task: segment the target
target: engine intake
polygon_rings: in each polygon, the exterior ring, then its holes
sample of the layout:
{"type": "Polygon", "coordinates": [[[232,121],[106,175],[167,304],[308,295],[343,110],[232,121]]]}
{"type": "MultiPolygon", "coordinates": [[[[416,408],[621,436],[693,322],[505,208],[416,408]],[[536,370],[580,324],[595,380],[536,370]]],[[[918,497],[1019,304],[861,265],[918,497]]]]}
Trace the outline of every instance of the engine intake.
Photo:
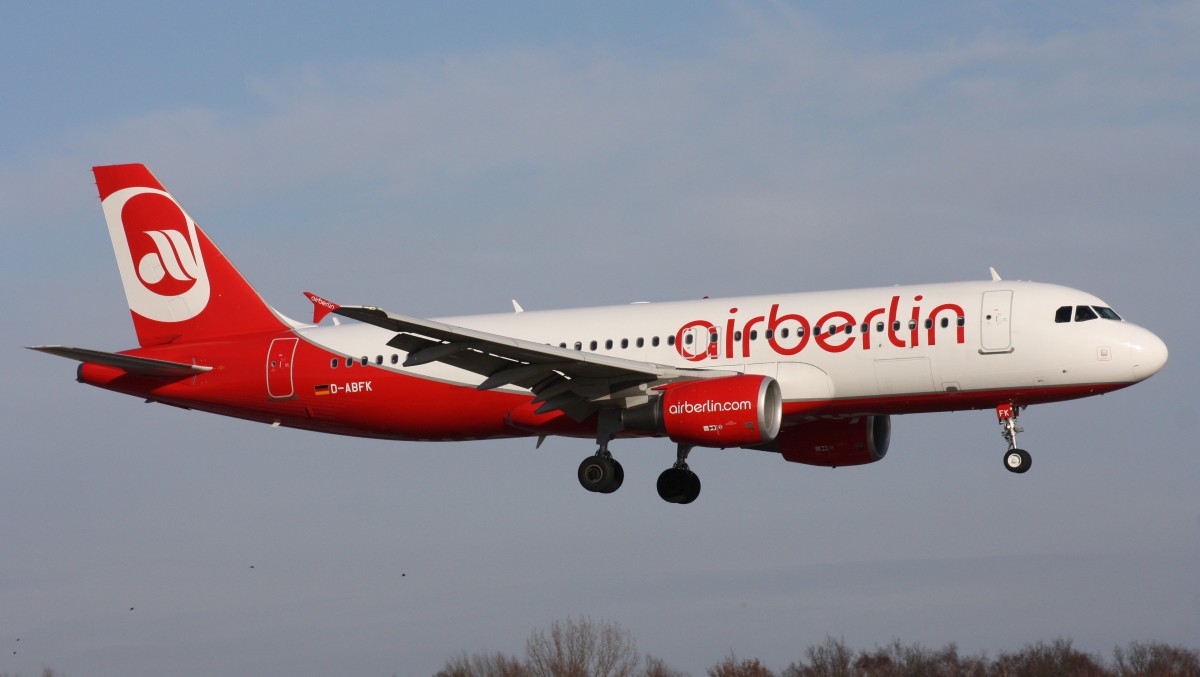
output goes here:
{"type": "Polygon", "coordinates": [[[622,421],[626,428],[665,434],[675,442],[707,447],[734,447],[758,445],[771,442],[779,432],[782,420],[782,399],[778,383],[771,377],[760,375],[741,375],[676,383],[664,387],[662,395],[653,402],[624,411],[622,421]]]}

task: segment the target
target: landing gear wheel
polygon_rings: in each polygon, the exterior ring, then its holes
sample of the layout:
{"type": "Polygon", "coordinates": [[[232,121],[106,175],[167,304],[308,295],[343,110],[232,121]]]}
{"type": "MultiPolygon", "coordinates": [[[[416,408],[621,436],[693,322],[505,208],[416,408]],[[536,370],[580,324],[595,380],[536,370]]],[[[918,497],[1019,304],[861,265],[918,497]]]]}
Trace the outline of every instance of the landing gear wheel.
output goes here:
{"type": "Polygon", "coordinates": [[[1026,472],[1031,467],[1032,459],[1030,454],[1026,450],[1014,448],[1009,450],[1004,457],[1004,466],[1011,472],[1020,474],[1026,472]]]}
{"type": "Polygon", "coordinates": [[[610,457],[597,454],[585,458],[581,463],[578,470],[578,478],[581,485],[589,491],[600,493],[611,493],[619,488],[623,480],[623,470],[619,464],[610,457]]]}
{"type": "Polygon", "coordinates": [[[624,476],[623,469],[620,463],[614,459],[608,459],[612,467],[612,475],[608,483],[604,488],[599,490],[599,493],[609,494],[614,492],[622,486],[624,476]]]}
{"type": "Polygon", "coordinates": [[[681,468],[674,467],[666,470],[660,474],[657,483],[657,489],[660,496],[664,501],[680,504],[688,504],[694,501],[699,495],[701,486],[698,476],[693,472],[685,467],[681,468]]]}

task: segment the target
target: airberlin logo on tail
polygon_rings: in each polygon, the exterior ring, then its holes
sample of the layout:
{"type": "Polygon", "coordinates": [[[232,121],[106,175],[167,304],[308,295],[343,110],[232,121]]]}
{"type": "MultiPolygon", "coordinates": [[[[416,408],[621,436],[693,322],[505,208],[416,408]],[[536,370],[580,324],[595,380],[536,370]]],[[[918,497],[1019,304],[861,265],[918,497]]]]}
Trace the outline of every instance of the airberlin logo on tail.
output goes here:
{"type": "Polygon", "coordinates": [[[140,279],[148,289],[165,296],[178,296],[194,286],[200,272],[198,262],[182,232],[178,230],[147,230],[142,232],[152,243],[155,251],[139,254],[137,244],[145,244],[144,240],[135,236],[129,246],[137,263],[137,271],[140,279]]]}
{"type": "Polygon", "coordinates": [[[139,315],[161,322],[178,322],[196,317],[206,306],[210,296],[210,285],[199,244],[196,224],[168,193],[150,187],[132,187],[119,190],[108,196],[102,204],[117,258],[130,309],[139,315]]]}

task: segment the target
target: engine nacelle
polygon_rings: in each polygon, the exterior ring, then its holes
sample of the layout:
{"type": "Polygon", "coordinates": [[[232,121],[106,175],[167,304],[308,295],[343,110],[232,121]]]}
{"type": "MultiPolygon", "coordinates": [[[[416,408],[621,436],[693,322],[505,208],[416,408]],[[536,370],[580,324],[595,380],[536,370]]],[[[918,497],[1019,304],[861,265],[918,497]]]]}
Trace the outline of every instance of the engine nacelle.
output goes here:
{"type": "Polygon", "coordinates": [[[676,383],[665,387],[661,396],[651,403],[626,410],[622,420],[627,428],[667,434],[674,442],[706,447],[739,447],[770,443],[779,432],[782,420],[782,399],[778,383],[771,377],[760,375],[739,375],[726,377],[676,383]]]}
{"type": "Polygon", "coordinates": [[[890,441],[890,417],[884,416],[864,416],[846,419],[820,420],[790,426],[781,431],[772,443],[755,448],[779,452],[789,462],[832,467],[868,464],[881,460],[886,454],[890,441]]]}

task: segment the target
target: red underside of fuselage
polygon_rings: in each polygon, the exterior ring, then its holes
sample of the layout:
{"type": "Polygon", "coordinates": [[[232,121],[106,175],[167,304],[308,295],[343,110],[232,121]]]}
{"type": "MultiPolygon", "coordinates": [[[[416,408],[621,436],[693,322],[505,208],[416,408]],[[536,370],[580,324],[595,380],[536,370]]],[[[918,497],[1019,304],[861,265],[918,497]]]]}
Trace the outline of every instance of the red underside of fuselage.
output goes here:
{"type": "MultiPolygon", "coordinates": [[[[243,338],[200,346],[161,347],[130,352],[137,355],[214,367],[212,371],[183,378],[153,377],[126,373],[121,369],[90,363],[79,366],[80,382],[166,404],[271,424],[335,434],[385,439],[447,441],[550,435],[594,437],[595,417],[578,423],[560,412],[538,415],[527,394],[477,390],[471,386],[428,379],[373,366],[329,367],[332,361],[341,357],[303,340],[298,342],[286,387],[275,381],[275,398],[268,392],[267,379],[273,378],[264,359],[272,338],[292,335],[288,333],[252,341],[243,338]],[[219,359],[201,359],[201,355],[219,355],[219,359]]],[[[1029,405],[1074,399],[1115,391],[1130,383],[1099,384],[930,393],[783,403],[784,426],[814,417],[917,413],[992,408],[1002,403],[1029,405]]],[[[625,431],[619,436],[643,436],[635,431],[625,431]]]]}

